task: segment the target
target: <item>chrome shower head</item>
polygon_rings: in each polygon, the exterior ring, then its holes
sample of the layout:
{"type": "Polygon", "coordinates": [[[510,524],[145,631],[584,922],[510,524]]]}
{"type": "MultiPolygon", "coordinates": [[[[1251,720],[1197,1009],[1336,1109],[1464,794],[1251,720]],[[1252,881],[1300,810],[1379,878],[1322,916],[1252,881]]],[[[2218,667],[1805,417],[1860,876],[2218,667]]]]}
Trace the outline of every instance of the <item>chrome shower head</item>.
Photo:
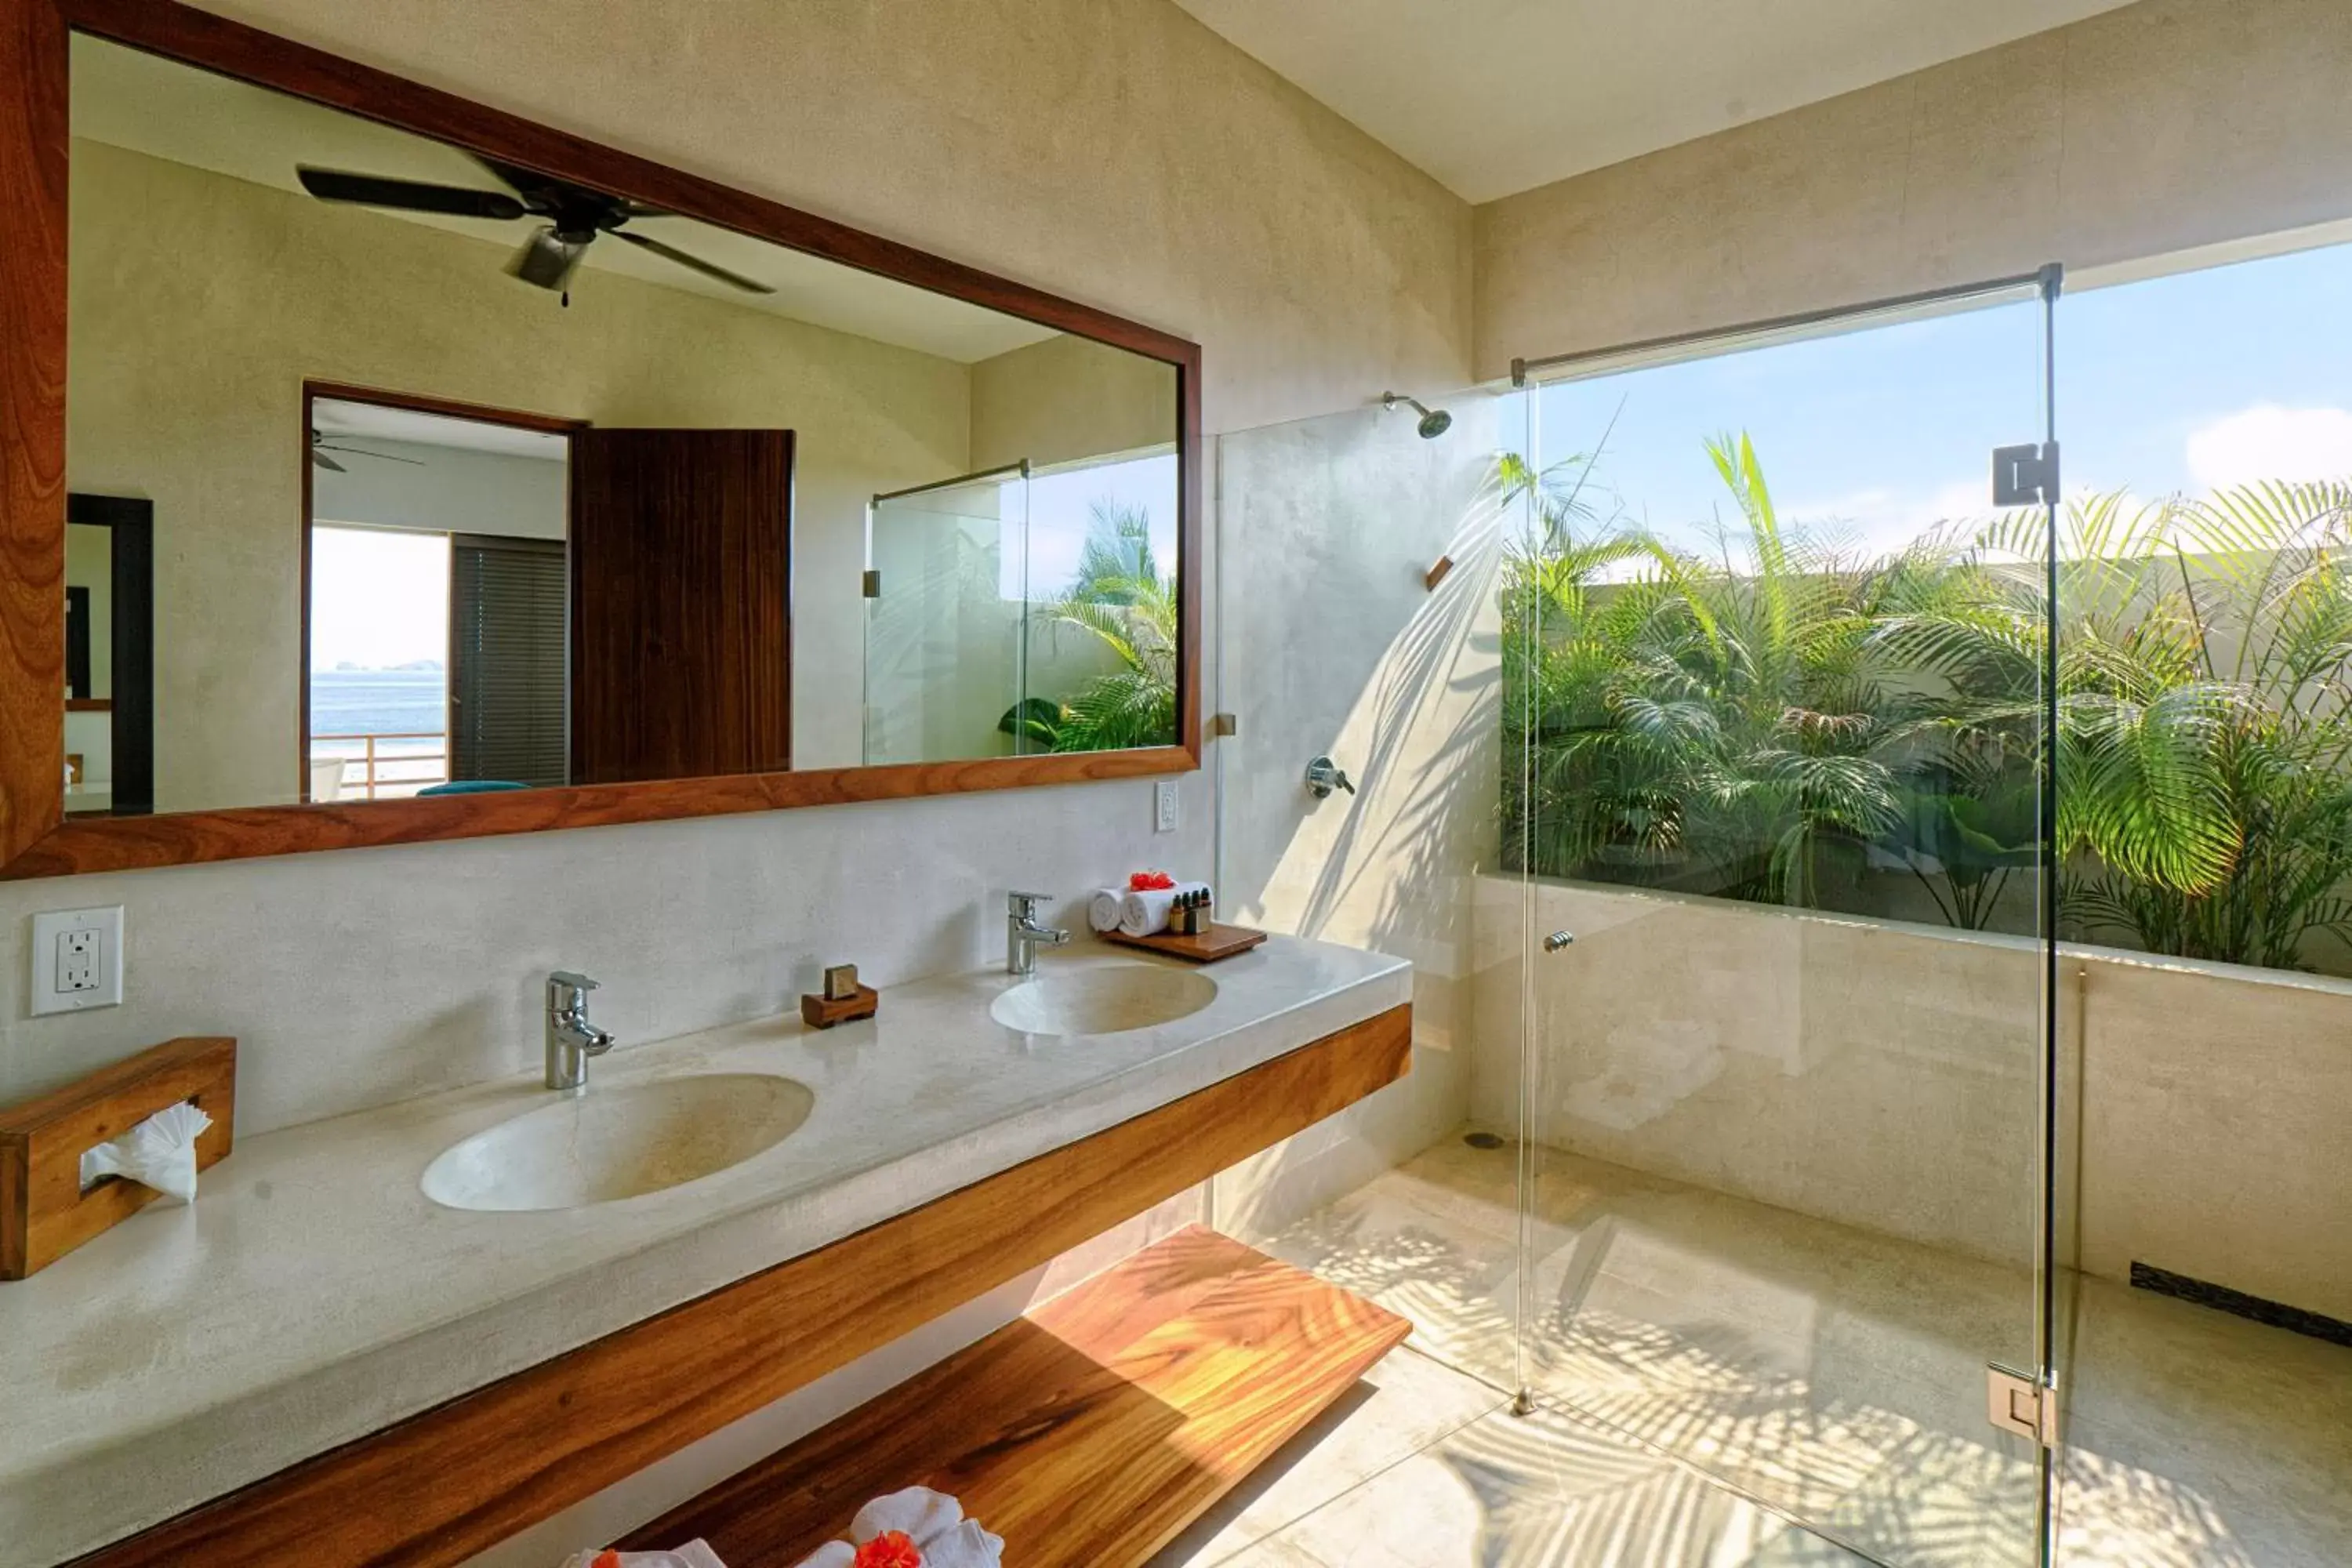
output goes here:
{"type": "Polygon", "coordinates": [[[1390,392],[1382,394],[1382,406],[1391,412],[1401,404],[1408,405],[1420,416],[1416,426],[1417,434],[1423,439],[1433,439],[1444,434],[1451,427],[1452,418],[1450,413],[1443,409],[1432,410],[1414,397],[1390,392]]]}

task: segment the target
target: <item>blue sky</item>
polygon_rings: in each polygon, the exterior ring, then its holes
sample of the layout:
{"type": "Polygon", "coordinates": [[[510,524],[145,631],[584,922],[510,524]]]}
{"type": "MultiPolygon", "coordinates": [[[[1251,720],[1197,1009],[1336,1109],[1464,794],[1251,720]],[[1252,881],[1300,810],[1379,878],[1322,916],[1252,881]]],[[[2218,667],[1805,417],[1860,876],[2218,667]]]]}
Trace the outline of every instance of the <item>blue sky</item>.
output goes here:
{"type": "MultiPolygon", "coordinates": [[[[1591,449],[1616,418],[1598,475],[1631,516],[1688,545],[1703,542],[1704,524],[1728,505],[1701,447],[1708,434],[1745,430],[1755,439],[1782,518],[1836,527],[1870,549],[1893,549],[1940,517],[1989,513],[1990,448],[2040,438],[2043,320],[2039,301],[2025,300],[1924,321],[1548,387],[1539,394],[1541,461],[1591,449]]],[[[2060,300],[2056,322],[2059,427],[2069,493],[2121,487],[2147,498],[2254,477],[2310,478],[2352,474],[2352,246],[2341,246],[2070,294],[2060,300]]]]}
{"type": "MultiPolygon", "coordinates": [[[[1035,474],[1022,496],[1018,486],[1007,486],[1004,500],[1007,518],[1026,506],[1030,595],[1040,599],[1066,589],[1076,578],[1097,501],[1146,514],[1160,574],[1172,575],[1176,564],[1179,476],[1176,457],[1171,453],[1035,474]]],[[[1008,551],[1003,560],[1001,592],[1007,600],[1022,598],[1017,556],[1008,551]]]]}

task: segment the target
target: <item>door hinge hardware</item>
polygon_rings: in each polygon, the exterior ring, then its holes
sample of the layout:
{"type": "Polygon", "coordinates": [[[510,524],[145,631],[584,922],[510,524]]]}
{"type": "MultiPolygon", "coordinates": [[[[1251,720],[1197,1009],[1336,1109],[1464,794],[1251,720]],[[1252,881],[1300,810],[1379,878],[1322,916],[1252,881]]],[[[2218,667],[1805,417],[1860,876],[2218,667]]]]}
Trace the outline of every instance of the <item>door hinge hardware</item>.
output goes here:
{"type": "Polygon", "coordinates": [[[1996,447],[1993,456],[1993,505],[2000,507],[2057,504],[2061,495],[2060,445],[2054,441],[2038,445],[2031,444],[1996,447]]]}
{"type": "Polygon", "coordinates": [[[2031,1375],[1996,1363],[1988,1366],[1988,1417],[1993,1426],[2053,1449],[2057,1446],[2060,1411],[2058,1391],[2031,1375]]]}
{"type": "Polygon", "coordinates": [[[862,590],[864,598],[873,599],[880,597],[882,590],[882,576],[878,569],[865,570],[862,575],[862,590]]]}

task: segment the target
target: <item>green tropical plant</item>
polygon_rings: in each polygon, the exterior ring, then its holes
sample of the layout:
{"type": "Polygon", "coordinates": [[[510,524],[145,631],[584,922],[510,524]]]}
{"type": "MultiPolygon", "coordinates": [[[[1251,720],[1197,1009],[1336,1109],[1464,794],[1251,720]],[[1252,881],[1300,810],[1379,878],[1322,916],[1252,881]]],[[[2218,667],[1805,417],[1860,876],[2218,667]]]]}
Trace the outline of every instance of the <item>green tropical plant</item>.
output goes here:
{"type": "Polygon", "coordinates": [[[1712,560],[1673,551],[1596,505],[1592,459],[1578,457],[1539,476],[1506,458],[1502,483],[1525,500],[1534,525],[1505,576],[1506,747],[1526,765],[1507,771],[1503,804],[1507,853],[1541,872],[1682,887],[1733,898],[1856,908],[1865,866],[1907,869],[1949,924],[1995,925],[2016,877],[2043,864],[2042,767],[2054,714],[2059,891],[2067,926],[2086,935],[2119,934],[2151,952],[2274,966],[2307,963],[2315,937],[2352,938],[2352,484],[2263,484],[2137,506],[2113,493],[2070,503],[2057,521],[2056,703],[2042,699],[2051,650],[2049,518],[2040,510],[1944,526],[1895,554],[1864,560],[1780,519],[1751,441],[1710,441],[1706,451],[1737,513],[1712,560]]]}
{"type": "Polygon", "coordinates": [[[1506,792],[1506,835],[1539,869],[1682,887],[1738,898],[1812,906],[1823,903],[1829,882],[1858,877],[1866,847],[1899,825],[1909,740],[1923,700],[1885,679],[1869,644],[1874,621],[1917,568],[1907,556],[1871,563],[1780,520],[1752,442],[1745,437],[1711,440],[1706,452],[1737,510],[1738,526],[1720,531],[1716,561],[1676,552],[1645,531],[1598,516],[1586,499],[1591,459],[1580,457],[1539,477],[1507,459],[1505,487],[1526,498],[1540,526],[1506,575],[1507,749],[1523,740],[1533,763],[1506,792]]]}
{"type": "Polygon", "coordinates": [[[1069,626],[1097,640],[1118,661],[1117,669],[1091,678],[1059,705],[1058,720],[1050,725],[1049,750],[1073,752],[1174,744],[1176,737],[1176,663],[1178,609],[1175,580],[1161,574],[1150,538],[1149,519],[1144,510],[1106,500],[1095,502],[1076,574],[1066,588],[1032,611],[1032,626],[1069,626]]]}

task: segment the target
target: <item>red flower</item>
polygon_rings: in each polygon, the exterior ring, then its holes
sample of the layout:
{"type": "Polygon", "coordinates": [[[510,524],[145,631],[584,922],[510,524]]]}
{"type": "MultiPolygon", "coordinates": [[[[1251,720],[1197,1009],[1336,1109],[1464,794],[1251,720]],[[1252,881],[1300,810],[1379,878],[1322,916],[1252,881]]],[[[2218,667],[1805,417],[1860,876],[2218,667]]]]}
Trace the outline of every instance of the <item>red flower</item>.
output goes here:
{"type": "Polygon", "coordinates": [[[1168,890],[1176,885],[1172,877],[1162,871],[1139,871],[1130,876],[1129,889],[1135,891],[1156,890],[1168,890]]]}
{"type": "Polygon", "coordinates": [[[891,1531],[874,1537],[858,1549],[852,1568],[921,1568],[922,1559],[912,1540],[904,1531],[891,1531]]]}

